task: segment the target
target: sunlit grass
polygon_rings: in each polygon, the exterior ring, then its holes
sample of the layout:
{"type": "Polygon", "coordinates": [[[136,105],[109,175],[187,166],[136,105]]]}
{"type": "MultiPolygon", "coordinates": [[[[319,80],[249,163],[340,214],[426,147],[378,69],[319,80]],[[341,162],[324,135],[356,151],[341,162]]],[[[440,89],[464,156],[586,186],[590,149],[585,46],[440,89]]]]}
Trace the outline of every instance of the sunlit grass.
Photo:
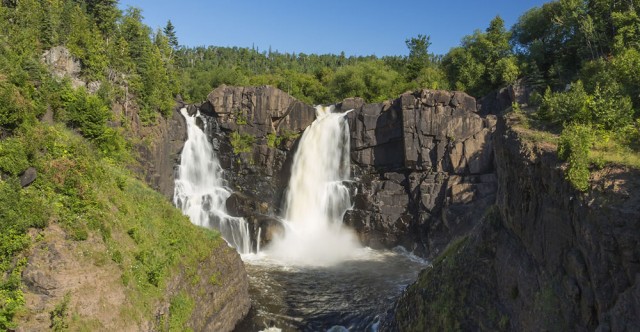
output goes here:
{"type": "Polygon", "coordinates": [[[596,142],[590,152],[589,158],[591,162],[599,165],[610,164],[615,164],[640,169],[640,151],[633,150],[629,147],[624,146],[612,139],[607,140],[600,140],[596,142]]]}

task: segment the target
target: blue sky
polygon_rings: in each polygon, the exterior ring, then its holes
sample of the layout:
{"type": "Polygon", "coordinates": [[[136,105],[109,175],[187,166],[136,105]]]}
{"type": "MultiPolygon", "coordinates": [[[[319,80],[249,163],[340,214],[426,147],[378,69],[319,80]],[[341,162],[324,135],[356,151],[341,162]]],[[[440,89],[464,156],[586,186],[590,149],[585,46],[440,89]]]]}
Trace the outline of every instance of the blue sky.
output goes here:
{"type": "Polygon", "coordinates": [[[437,54],[444,54],[452,47],[457,46],[464,35],[470,34],[477,29],[484,30],[492,18],[499,15],[504,19],[508,28],[528,9],[550,1],[550,0],[400,0],[393,1],[339,0],[312,1],[308,0],[221,0],[204,1],[186,0],[179,1],[157,0],[120,0],[120,8],[134,6],[142,9],[145,23],[155,29],[164,27],[168,19],[175,25],[180,44],[190,46],[210,45],[221,46],[258,47],[260,51],[266,50],[270,47],[281,52],[312,53],[320,54],[331,53],[337,54],[344,50],[346,55],[406,55],[408,51],[404,42],[408,38],[421,34],[430,35],[432,43],[430,50],[437,54]]]}

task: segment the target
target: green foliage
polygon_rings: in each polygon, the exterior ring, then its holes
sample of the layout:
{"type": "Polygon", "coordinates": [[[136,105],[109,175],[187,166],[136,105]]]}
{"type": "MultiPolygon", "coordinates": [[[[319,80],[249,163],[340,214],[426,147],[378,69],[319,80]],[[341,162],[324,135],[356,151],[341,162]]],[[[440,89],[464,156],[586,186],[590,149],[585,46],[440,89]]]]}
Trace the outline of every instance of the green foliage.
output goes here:
{"type": "Polygon", "coordinates": [[[569,165],[566,176],[569,181],[573,184],[575,188],[581,191],[586,191],[589,187],[589,152],[595,140],[593,129],[586,125],[575,124],[565,127],[560,138],[560,142],[558,148],[558,154],[560,158],[568,161],[569,165]]]}
{"type": "Polygon", "coordinates": [[[498,16],[491,21],[485,32],[475,31],[473,35],[464,36],[462,46],[452,49],[443,59],[442,64],[452,86],[459,90],[463,90],[475,96],[480,97],[491,91],[516,80],[520,73],[515,59],[512,55],[511,48],[509,41],[511,33],[506,31],[503,20],[498,16]]]}
{"type": "Polygon", "coordinates": [[[12,130],[17,128],[34,116],[34,109],[33,102],[26,97],[24,95],[21,89],[12,84],[8,84],[2,81],[2,75],[0,71],[0,127],[12,130]]]}
{"type": "Polygon", "coordinates": [[[584,85],[579,81],[571,85],[569,92],[557,93],[552,92],[548,87],[543,97],[543,101],[539,113],[541,118],[550,122],[559,124],[571,122],[587,123],[590,117],[589,116],[588,104],[591,102],[591,98],[584,89],[584,85]]]}
{"type": "Polygon", "coordinates": [[[178,47],[178,40],[176,35],[175,28],[170,20],[168,20],[166,25],[164,29],[163,30],[164,36],[165,34],[168,39],[168,43],[173,49],[177,49],[178,47]]]}
{"type": "Polygon", "coordinates": [[[6,174],[13,175],[13,176],[18,175],[24,171],[29,167],[29,161],[26,153],[26,149],[22,144],[21,140],[14,138],[10,138],[5,140],[0,141],[0,171],[6,174]]]}
{"type": "Polygon", "coordinates": [[[107,121],[112,119],[112,113],[108,107],[101,98],[96,95],[89,94],[84,88],[73,90],[69,85],[63,90],[62,99],[63,108],[57,118],[67,123],[70,127],[78,130],[85,138],[94,143],[99,150],[103,155],[118,159],[126,158],[126,143],[122,135],[115,129],[108,126],[107,121]]]}
{"type": "Polygon", "coordinates": [[[293,131],[283,130],[279,135],[275,133],[269,133],[266,138],[267,138],[267,144],[268,146],[273,148],[277,148],[284,142],[297,139],[300,135],[300,133],[292,132],[293,131]]]}
{"type": "Polygon", "coordinates": [[[20,288],[21,284],[21,274],[23,269],[26,264],[26,259],[20,259],[13,269],[7,274],[3,274],[3,277],[0,281],[0,330],[14,330],[17,326],[13,320],[14,317],[25,304],[24,294],[20,288]]]}
{"type": "Polygon", "coordinates": [[[633,111],[631,99],[618,93],[616,85],[610,84],[601,89],[598,83],[592,95],[587,93],[581,81],[572,84],[568,92],[554,93],[548,89],[546,90],[540,110],[540,117],[550,122],[559,124],[568,123],[591,124],[596,128],[610,131],[625,127],[632,123],[633,111]]]}
{"type": "Polygon", "coordinates": [[[61,302],[62,303],[57,304],[54,308],[50,313],[50,322],[51,320],[50,328],[54,331],[59,332],[67,330],[69,327],[68,323],[66,319],[68,315],[68,306],[70,298],[70,294],[66,294],[61,302]]]}
{"type": "Polygon", "coordinates": [[[418,36],[406,40],[405,43],[410,52],[407,61],[408,79],[412,80],[416,79],[421,71],[431,63],[431,57],[428,51],[429,46],[433,43],[430,42],[430,36],[419,34],[418,36]]]}
{"type": "Polygon", "coordinates": [[[253,135],[240,133],[236,131],[231,134],[230,142],[232,146],[233,150],[235,154],[251,152],[256,139],[253,135]]]}
{"type": "Polygon", "coordinates": [[[186,323],[190,317],[195,307],[195,303],[193,299],[188,296],[188,294],[182,292],[177,295],[171,299],[170,303],[169,312],[170,317],[169,320],[169,331],[192,331],[191,329],[185,326],[186,323]]]}
{"type": "Polygon", "coordinates": [[[396,96],[399,92],[399,74],[380,61],[367,61],[348,66],[343,67],[336,71],[331,87],[335,95],[340,98],[353,97],[361,97],[370,102],[379,102],[396,96]]]}

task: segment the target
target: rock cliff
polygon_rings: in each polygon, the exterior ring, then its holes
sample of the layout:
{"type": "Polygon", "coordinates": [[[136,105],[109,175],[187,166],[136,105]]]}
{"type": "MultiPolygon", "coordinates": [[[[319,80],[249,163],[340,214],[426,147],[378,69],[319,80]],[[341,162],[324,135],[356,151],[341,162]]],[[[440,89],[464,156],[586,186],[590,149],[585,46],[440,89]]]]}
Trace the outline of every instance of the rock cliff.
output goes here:
{"type": "Polygon", "coordinates": [[[638,279],[640,255],[638,251],[640,210],[640,171],[611,165],[591,174],[591,188],[585,193],[578,192],[564,179],[563,164],[557,160],[554,146],[526,141],[515,117],[507,116],[499,123],[495,146],[498,189],[496,206],[473,232],[457,241],[422,274],[417,283],[409,287],[398,303],[392,318],[383,330],[436,330],[447,328],[531,331],[548,330],[587,330],[610,331],[632,330],[639,326],[638,279]]]}
{"type": "Polygon", "coordinates": [[[401,245],[420,255],[432,257],[456,235],[465,232],[476,223],[475,211],[484,209],[493,203],[497,186],[493,163],[492,134],[495,128],[495,117],[491,115],[484,117],[478,115],[475,99],[463,93],[457,92],[423,90],[412,93],[405,93],[395,100],[377,104],[365,104],[359,99],[348,99],[337,105],[340,110],[355,109],[349,115],[352,141],[351,146],[355,186],[354,209],[348,212],[345,221],[357,230],[363,243],[374,248],[390,247],[401,245]]]}
{"type": "MultiPolygon", "coordinates": [[[[475,98],[459,92],[425,90],[404,94],[398,99],[376,104],[366,104],[359,98],[346,99],[336,106],[337,111],[354,110],[347,115],[351,132],[352,172],[355,180],[352,185],[354,207],[345,218],[345,222],[356,230],[364,244],[377,248],[402,245],[421,255],[433,256],[454,236],[469,229],[475,222],[475,211],[493,204],[497,187],[493,164],[492,133],[495,128],[495,116],[478,116],[475,98]]],[[[225,172],[226,181],[237,193],[227,204],[232,214],[247,218],[252,226],[254,240],[259,227],[263,229],[261,242],[268,241],[277,224],[273,217],[281,212],[280,207],[289,176],[291,163],[297,140],[301,133],[316,117],[313,107],[303,104],[278,89],[268,86],[247,88],[222,86],[211,92],[206,102],[190,109],[192,113],[199,109],[225,172]]]]}

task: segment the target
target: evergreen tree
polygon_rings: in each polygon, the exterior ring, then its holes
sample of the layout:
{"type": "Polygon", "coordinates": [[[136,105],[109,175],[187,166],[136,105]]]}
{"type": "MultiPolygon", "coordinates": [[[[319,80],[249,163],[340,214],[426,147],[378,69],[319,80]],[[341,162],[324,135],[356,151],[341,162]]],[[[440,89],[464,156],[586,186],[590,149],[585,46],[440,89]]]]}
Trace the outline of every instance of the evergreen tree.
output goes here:
{"type": "Polygon", "coordinates": [[[163,31],[165,36],[167,37],[169,45],[175,50],[179,46],[177,37],[175,32],[175,28],[170,20],[169,19],[163,31]]]}
{"type": "Polygon", "coordinates": [[[117,24],[117,20],[119,17],[121,12],[117,7],[118,0],[86,0],[87,8],[88,13],[92,16],[98,28],[108,41],[115,31],[117,24]]]}

